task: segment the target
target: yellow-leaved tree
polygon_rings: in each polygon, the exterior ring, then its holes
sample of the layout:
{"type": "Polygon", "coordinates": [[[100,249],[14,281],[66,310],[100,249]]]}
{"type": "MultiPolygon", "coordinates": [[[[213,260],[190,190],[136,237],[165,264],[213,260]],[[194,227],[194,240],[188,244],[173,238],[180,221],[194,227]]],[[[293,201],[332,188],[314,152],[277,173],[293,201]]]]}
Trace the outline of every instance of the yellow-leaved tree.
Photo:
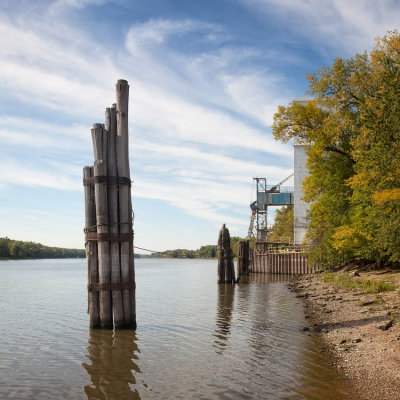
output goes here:
{"type": "Polygon", "coordinates": [[[307,145],[309,175],[304,184],[305,199],[311,203],[306,241],[309,257],[313,260],[325,265],[340,264],[356,260],[360,262],[400,262],[400,67],[400,34],[395,30],[376,42],[375,49],[369,54],[359,54],[348,60],[338,58],[331,67],[323,67],[316,73],[307,75],[310,85],[308,93],[315,98],[305,106],[294,104],[279,108],[274,118],[273,131],[276,139],[286,141],[292,138],[302,139],[307,145]]]}

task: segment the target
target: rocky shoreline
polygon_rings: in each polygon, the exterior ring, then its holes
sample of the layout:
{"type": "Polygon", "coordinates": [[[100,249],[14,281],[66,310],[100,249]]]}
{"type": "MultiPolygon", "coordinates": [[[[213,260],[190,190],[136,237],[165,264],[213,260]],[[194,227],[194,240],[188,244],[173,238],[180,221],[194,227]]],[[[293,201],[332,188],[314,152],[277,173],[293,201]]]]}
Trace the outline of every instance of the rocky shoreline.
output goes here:
{"type": "Polygon", "coordinates": [[[310,321],[308,326],[303,328],[314,332],[319,336],[321,345],[328,354],[332,364],[337,370],[339,375],[346,380],[354,394],[353,398],[363,400],[400,400],[400,325],[398,321],[400,317],[400,275],[398,271],[384,270],[386,271],[368,271],[338,272],[334,274],[321,274],[298,276],[290,286],[304,301],[306,318],[310,321]],[[341,281],[337,277],[346,279],[341,281]]]}

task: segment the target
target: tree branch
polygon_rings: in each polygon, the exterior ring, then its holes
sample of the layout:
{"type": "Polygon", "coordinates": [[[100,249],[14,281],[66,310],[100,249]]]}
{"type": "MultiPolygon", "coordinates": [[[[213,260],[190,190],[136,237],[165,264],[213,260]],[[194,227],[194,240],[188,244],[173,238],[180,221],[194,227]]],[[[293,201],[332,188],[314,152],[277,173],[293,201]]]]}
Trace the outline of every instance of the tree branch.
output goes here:
{"type": "Polygon", "coordinates": [[[325,151],[334,152],[343,156],[351,160],[352,164],[355,164],[355,162],[349,154],[339,149],[332,145],[329,145],[324,148],[325,151]]]}

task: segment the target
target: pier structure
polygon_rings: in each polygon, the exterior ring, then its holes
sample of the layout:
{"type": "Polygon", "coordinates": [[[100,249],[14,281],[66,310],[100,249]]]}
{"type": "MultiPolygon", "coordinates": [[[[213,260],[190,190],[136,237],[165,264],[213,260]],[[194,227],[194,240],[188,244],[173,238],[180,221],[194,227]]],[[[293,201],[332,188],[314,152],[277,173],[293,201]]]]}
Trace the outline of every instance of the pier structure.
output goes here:
{"type": "Polygon", "coordinates": [[[116,85],[116,103],[105,110],[105,123],[95,123],[91,131],[94,151],[94,164],[83,168],[83,183],[85,190],[85,233],[88,279],[88,306],[90,328],[115,329],[136,328],[136,308],[133,233],[133,223],[131,197],[131,184],[129,162],[128,107],[129,93],[129,86],[127,80],[119,80],[116,85]]]}
{"type": "MultiPolygon", "coordinates": [[[[294,156],[294,172],[275,186],[268,186],[265,178],[252,178],[256,183],[256,201],[250,204],[251,216],[247,238],[256,237],[256,246],[251,255],[249,271],[253,272],[301,274],[314,272],[317,267],[307,265],[307,261],[304,255],[302,246],[307,227],[307,216],[310,205],[303,200],[303,183],[308,174],[307,164],[306,144],[299,140],[294,140],[293,144],[294,156]],[[293,237],[285,238],[276,238],[268,235],[268,208],[272,206],[287,206],[294,205],[294,228],[293,237]],[[294,188],[287,188],[280,186],[294,176],[294,188]]],[[[309,97],[297,97],[293,99],[293,103],[305,105],[313,98],[309,97]]]]}
{"type": "Polygon", "coordinates": [[[249,265],[249,273],[255,273],[282,274],[298,275],[314,273],[317,269],[317,265],[310,265],[307,260],[301,247],[297,249],[290,249],[266,252],[255,249],[251,254],[249,265]]]}
{"type": "Polygon", "coordinates": [[[218,243],[217,247],[218,259],[218,283],[236,283],[233,258],[233,254],[230,245],[230,237],[229,230],[224,223],[219,232],[218,243]]]}
{"type": "Polygon", "coordinates": [[[248,232],[248,238],[255,237],[258,247],[267,243],[268,227],[268,208],[272,206],[277,207],[275,206],[294,205],[294,195],[293,188],[280,186],[291,178],[294,174],[292,173],[282,181],[275,185],[267,185],[267,181],[266,178],[253,178],[253,182],[256,182],[256,201],[250,204],[251,212],[251,217],[248,232]]]}

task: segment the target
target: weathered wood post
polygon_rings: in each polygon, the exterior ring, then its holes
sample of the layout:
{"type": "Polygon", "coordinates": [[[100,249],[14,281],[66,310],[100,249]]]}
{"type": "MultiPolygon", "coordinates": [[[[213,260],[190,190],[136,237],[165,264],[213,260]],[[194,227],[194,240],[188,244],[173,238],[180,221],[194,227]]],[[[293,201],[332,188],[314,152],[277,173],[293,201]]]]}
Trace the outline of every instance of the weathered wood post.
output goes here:
{"type": "MultiPolygon", "coordinates": [[[[97,234],[108,234],[108,208],[107,183],[102,177],[107,177],[107,132],[102,124],[93,124],[92,136],[94,151],[94,168],[95,190],[96,214],[97,234]]],[[[105,288],[106,285],[111,283],[110,254],[110,243],[99,236],[98,245],[98,256],[99,282],[102,286],[99,293],[100,309],[100,328],[112,328],[113,324],[111,301],[110,291],[105,288]]]]}
{"type": "Polygon", "coordinates": [[[246,276],[249,275],[249,254],[250,256],[249,247],[249,241],[247,240],[245,241],[239,241],[238,244],[238,256],[237,265],[238,277],[242,276],[246,276]]]}
{"type": "Polygon", "coordinates": [[[232,251],[230,247],[230,236],[229,232],[224,223],[219,233],[218,244],[217,248],[218,254],[218,283],[235,283],[235,275],[232,251]]]}
{"type": "MultiPolygon", "coordinates": [[[[123,178],[130,181],[129,153],[128,116],[129,86],[127,80],[119,80],[116,85],[117,103],[117,139],[116,143],[117,163],[118,177],[123,178]]],[[[133,234],[132,229],[132,211],[130,185],[123,184],[119,186],[119,215],[120,233],[128,235],[133,234]]],[[[133,287],[123,290],[123,303],[124,321],[126,326],[136,327],[135,287],[133,287]]],[[[131,247],[130,242],[123,241],[120,246],[121,268],[121,276],[123,282],[134,284],[131,280],[134,276],[131,270],[134,266],[133,261],[130,260],[131,252],[131,247]]]]}
{"type": "MultiPolygon", "coordinates": [[[[109,231],[113,234],[118,234],[119,230],[119,220],[118,211],[119,207],[118,200],[118,188],[116,152],[116,135],[117,125],[115,104],[110,108],[106,108],[105,117],[105,128],[108,132],[108,156],[107,160],[108,182],[108,196],[109,218],[109,231]]],[[[119,242],[114,240],[110,244],[111,274],[111,283],[116,284],[121,283],[121,272],[120,257],[119,242]]],[[[115,329],[124,326],[124,320],[121,290],[112,290],[112,304],[115,329]]]]}
{"type": "Polygon", "coordinates": [[[136,328],[136,311],[135,284],[132,218],[131,185],[129,163],[128,116],[128,108],[129,86],[126,80],[119,80],[116,86],[117,104],[106,109],[105,124],[94,124],[92,131],[94,154],[94,168],[84,167],[85,205],[85,217],[86,251],[88,255],[88,279],[90,326],[94,328],[136,328]]]}
{"type": "MultiPolygon", "coordinates": [[[[93,178],[93,167],[85,166],[83,170],[83,178],[85,183],[84,187],[85,199],[85,233],[97,231],[96,224],[96,214],[94,190],[94,183],[89,183],[91,178],[93,178]]],[[[85,245],[86,253],[88,286],[98,284],[99,280],[98,274],[97,251],[97,243],[93,241],[86,241],[85,245]]],[[[88,309],[90,321],[90,328],[98,328],[100,324],[99,295],[98,291],[88,291],[88,309]]]]}

